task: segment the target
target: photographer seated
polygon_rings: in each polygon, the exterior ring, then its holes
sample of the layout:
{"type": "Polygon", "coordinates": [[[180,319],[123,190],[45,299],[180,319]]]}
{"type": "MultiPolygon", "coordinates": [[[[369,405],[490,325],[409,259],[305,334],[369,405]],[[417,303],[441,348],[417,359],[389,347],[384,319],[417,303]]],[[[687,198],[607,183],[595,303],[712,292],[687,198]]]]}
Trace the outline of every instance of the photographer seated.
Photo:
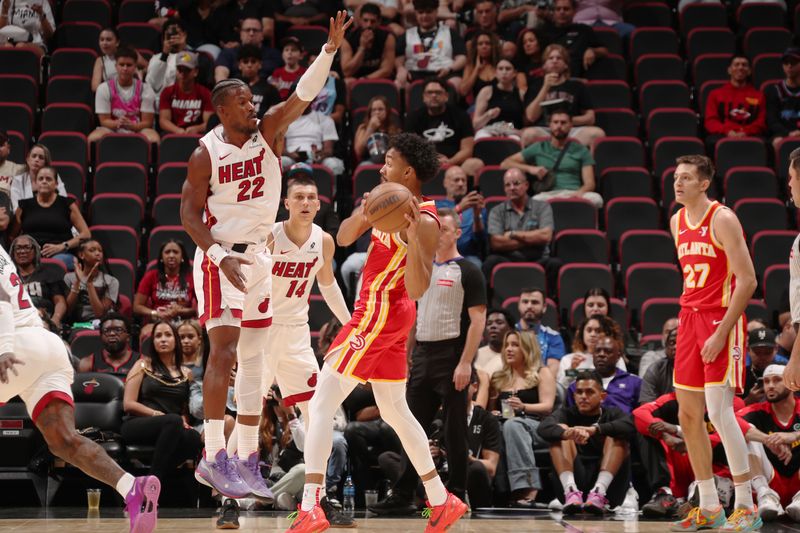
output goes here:
{"type": "Polygon", "coordinates": [[[589,201],[599,209],[603,206],[603,197],[595,191],[594,159],[588,149],[584,146],[568,137],[573,124],[571,115],[564,109],[556,109],[551,114],[549,120],[550,138],[530,144],[520,152],[507,157],[501,164],[502,168],[517,168],[534,177],[533,187],[534,199],[543,201],[557,197],[580,197],[589,201]]]}
{"type": "Polygon", "coordinates": [[[554,468],[558,475],[554,488],[556,492],[563,491],[564,501],[563,514],[569,515],[583,512],[602,515],[608,506],[618,506],[623,502],[628,488],[630,475],[629,452],[629,442],[635,434],[636,430],[630,415],[616,408],[600,408],[606,396],[601,377],[594,370],[580,372],[577,377],[574,398],[575,405],[561,408],[543,420],[538,428],[539,436],[550,443],[550,453],[554,468]]]}

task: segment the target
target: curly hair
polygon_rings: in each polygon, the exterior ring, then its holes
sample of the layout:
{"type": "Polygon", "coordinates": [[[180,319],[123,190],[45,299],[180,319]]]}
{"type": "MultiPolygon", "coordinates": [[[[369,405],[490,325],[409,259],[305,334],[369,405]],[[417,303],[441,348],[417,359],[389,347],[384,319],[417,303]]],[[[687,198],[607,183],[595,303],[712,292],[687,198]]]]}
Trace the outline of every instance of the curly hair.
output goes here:
{"type": "Polygon", "coordinates": [[[489,60],[491,64],[496,66],[501,57],[501,47],[499,39],[494,32],[483,30],[476,32],[470,42],[470,46],[468,50],[467,58],[468,64],[474,65],[476,61],[478,44],[478,39],[482,36],[486,36],[489,38],[491,48],[489,60]]]}
{"type": "Polygon", "coordinates": [[[588,348],[584,340],[584,331],[588,323],[593,320],[598,321],[601,332],[600,334],[624,342],[622,330],[615,320],[609,317],[601,315],[593,315],[585,318],[576,329],[576,334],[572,344],[572,348],[574,352],[587,352],[588,348]]]}
{"type": "Polygon", "coordinates": [[[404,132],[392,137],[390,141],[390,147],[400,153],[410,166],[414,169],[417,179],[422,182],[427,182],[434,178],[439,170],[440,164],[437,151],[434,144],[417,134],[404,132]]]}

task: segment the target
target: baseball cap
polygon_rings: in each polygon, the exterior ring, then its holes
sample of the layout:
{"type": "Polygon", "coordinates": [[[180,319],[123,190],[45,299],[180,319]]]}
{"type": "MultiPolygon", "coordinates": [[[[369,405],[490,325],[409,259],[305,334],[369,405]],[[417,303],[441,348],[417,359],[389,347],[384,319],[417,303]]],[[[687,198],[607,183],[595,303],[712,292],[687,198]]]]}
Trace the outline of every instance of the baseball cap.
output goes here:
{"type": "Polygon", "coordinates": [[[307,163],[300,162],[294,164],[287,169],[286,178],[291,177],[303,173],[307,174],[313,177],[313,168],[307,163]]]}
{"type": "Polygon", "coordinates": [[[300,39],[294,36],[287,36],[281,40],[280,45],[281,49],[290,44],[294,45],[296,47],[303,52],[304,48],[300,39]]]}
{"type": "Polygon", "coordinates": [[[783,53],[782,58],[782,62],[786,62],[789,58],[795,61],[800,61],[800,48],[796,47],[788,47],[783,53]]]}
{"type": "Polygon", "coordinates": [[[785,368],[784,365],[775,364],[771,364],[765,369],[763,373],[763,377],[776,376],[783,376],[785,368]]]}
{"type": "Polygon", "coordinates": [[[775,333],[770,329],[760,328],[754,330],[749,333],[748,343],[750,347],[763,347],[761,346],[774,347],[776,344],[776,338],[775,333]]]}
{"type": "Polygon", "coordinates": [[[176,67],[185,67],[191,69],[197,68],[197,57],[194,53],[188,52],[183,52],[178,55],[176,62],[176,67]]]}

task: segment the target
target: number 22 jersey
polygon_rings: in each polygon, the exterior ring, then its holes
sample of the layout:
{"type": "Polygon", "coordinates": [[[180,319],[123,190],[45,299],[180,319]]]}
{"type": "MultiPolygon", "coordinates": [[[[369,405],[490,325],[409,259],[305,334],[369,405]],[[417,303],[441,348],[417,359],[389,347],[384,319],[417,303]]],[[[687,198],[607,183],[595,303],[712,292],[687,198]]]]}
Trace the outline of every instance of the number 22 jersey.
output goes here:
{"type": "Polygon", "coordinates": [[[254,243],[264,242],[274,225],[281,194],[281,173],[279,161],[259,130],[254,132],[241,148],[222,140],[222,126],[219,125],[199,140],[208,150],[211,163],[209,191],[204,210],[204,219],[215,241],[227,243],[247,242],[254,243]]]}

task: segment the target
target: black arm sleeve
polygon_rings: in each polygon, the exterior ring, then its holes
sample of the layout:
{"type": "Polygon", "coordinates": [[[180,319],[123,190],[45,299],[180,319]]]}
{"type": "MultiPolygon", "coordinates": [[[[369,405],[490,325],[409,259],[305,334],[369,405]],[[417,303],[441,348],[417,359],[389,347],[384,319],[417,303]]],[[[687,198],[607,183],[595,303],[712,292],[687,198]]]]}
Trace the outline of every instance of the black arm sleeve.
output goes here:
{"type": "Polygon", "coordinates": [[[607,409],[607,416],[602,417],[602,421],[599,424],[600,434],[603,436],[609,436],[613,438],[627,440],[633,438],[636,431],[631,415],[615,408],[607,409]]]}

